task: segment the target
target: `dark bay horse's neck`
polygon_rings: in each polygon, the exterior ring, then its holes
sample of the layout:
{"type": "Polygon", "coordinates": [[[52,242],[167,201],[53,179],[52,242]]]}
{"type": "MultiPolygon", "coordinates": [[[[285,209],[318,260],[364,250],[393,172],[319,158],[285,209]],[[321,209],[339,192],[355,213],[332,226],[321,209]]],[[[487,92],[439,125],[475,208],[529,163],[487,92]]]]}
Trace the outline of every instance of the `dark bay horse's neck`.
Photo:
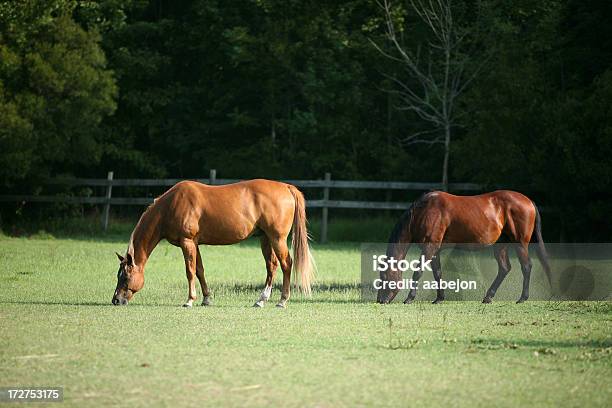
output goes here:
{"type": "Polygon", "coordinates": [[[144,212],[132,233],[128,249],[128,252],[131,252],[134,259],[134,264],[143,270],[150,255],[161,239],[160,222],[160,216],[149,208],[144,212]]]}

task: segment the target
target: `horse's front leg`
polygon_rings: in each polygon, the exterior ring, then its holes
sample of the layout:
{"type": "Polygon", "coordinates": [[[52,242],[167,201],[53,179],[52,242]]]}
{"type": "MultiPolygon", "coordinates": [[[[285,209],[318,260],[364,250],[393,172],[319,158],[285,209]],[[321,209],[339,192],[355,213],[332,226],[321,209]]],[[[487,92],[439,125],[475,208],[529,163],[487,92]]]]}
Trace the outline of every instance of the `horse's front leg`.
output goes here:
{"type": "Polygon", "coordinates": [[[411,288],[407,297],[404,301],[403,303],[405,304],[409,304],[413,302],[416,296],[417,288],[420,279],[423,273],[421,269],[414,271],[412,278],[411,288]]]}
{"type": "MultiPolygon", "coordinates": [[[[416,296],[417,289],[420,278],[422,277],[424,264],[423,264],[413,273],[411,288],[407,297],[403,304],[409,304],[413,302],[416,296]]],[[[422,252],[422,258],[425,262],[429,261],[434,262],[434,255],[438,252],[439,246],[433,244],[425,245],[425,246],[422,252]]],[[[431,268],[434,270],[435,266],[431,268]]],[[[435,271],[434,274],[435,277],[435,271]]]]}
{"type": "Polygon", "coordinates": [[[498,244],[494,248],[494,255],[498,263],[498,273],[496,277],[487,291],[482,303],[489,304],[487,303],[492,303],[492,300],[496,293],[499,287],[511,269],[511,265],[508,258],[507,246],[498,244]]]}
{"type": "Polygon", "coordinates": [[[180,244],[183,254],[185,262],[186,272],[186,276],[188,281],[189,289],[187,302],[182,307],[192,307],[193,303],[196,299],[196,293],[195,280],[196,274],[197,252],[197,246],[193,240],[189,239],[183,239],[180,244]]]}

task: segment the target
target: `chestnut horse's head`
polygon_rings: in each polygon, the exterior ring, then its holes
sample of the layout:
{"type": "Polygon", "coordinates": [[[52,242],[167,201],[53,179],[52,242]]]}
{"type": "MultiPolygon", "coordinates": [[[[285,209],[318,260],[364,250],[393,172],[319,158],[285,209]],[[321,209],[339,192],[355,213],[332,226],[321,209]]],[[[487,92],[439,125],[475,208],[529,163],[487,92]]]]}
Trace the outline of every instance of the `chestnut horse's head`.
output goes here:
{"type": "Polygon", "coordinates": [[[399,292],[399,289],[397,289],[397,285],[392,285],[393,289],[389,288],[389,283],[392,282],[396,283],[402,280],[402,272],[396,269],[389,268],[387,271],[380,271],[380,277],[382,288],[378,290],[377,297],[377,302],[382,304],[389,303],[394,299],[399,292]]]}
{"type": "Polygon", "coordinates": [[[115,305],[127,305],[135,293],[139,291],[144,285],[144,275],[138,266],[134,264],[133,256],[129,253],[124,257],[117,253],[120,263],[119,269],[117,275],[117,285],[111,302],[115,305]]]}

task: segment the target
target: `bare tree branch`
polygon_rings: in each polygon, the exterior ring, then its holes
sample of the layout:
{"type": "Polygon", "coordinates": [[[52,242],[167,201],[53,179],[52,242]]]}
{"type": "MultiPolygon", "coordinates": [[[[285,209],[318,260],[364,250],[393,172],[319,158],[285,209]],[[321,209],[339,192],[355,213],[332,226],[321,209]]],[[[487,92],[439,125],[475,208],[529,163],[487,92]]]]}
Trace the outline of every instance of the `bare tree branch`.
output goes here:
{"type": "Polygon", "coordinates": [[[425,43],[427,62],[421,63],[422,48],[420,44],[414,52],[408,51],[399,38],[395,23],[397,9],[393,8],[391,0],[376,0],[384,15],[384,31],[392,50],[386,51],[372,41],[375,48],[385,57],[401,65],[408,79],[404,80],[392,75],[385,75],[397,88],[389,92],[399,96],[400,103],[395,109],[412,112],[429,125],[429,129],[419,131],[407,137],[398,139],[402,146],[417,144],[444,144],[443,185],[448,186],[448,163],[452,131],[461,116],[455,109],[457,99],[481,73],[488,61],[488,57],[473,68],[469,63],[471,52],[464,48],[469,31],[458,28],[454,20],[450,0],[410,0],[411,8],[428,30],[431,36],[425,43]]]}
{"type": "Polygon", "coordinates": [[[443,144],[444,142],[444,136],[440,136],[434,139],[420,139],[416,138],[409,141],[399,140],[400,144],[405,147],[408,146],[418,144],[428,144],[426,145],[443,144]]]}
{"type": "Polygon", "coordinates": [[[423,140],[436,140],[440,138],[439,136],[434,139],[420,139],[421,136],[428,135],[436,133],[440,133],[439,129],[428,129],[430,130],[425,130],[414,133],[402,139],[401,138],[401,143],[405,145],[409,144],[420,143],[424,143],[423,140]]]}

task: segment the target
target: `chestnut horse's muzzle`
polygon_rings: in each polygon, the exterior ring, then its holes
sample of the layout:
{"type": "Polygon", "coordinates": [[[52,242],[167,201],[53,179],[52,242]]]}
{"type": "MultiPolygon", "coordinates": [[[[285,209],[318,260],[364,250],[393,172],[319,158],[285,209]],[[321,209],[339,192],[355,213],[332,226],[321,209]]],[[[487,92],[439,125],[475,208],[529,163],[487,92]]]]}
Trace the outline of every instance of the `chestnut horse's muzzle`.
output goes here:
{"type": "Polygon", "coordinates": [[[128,300],[125,298],[119,298],[116,296],[114,296],[112,300],[112,304],[115,305],[126,305],[128,304],[128,300]]]}

